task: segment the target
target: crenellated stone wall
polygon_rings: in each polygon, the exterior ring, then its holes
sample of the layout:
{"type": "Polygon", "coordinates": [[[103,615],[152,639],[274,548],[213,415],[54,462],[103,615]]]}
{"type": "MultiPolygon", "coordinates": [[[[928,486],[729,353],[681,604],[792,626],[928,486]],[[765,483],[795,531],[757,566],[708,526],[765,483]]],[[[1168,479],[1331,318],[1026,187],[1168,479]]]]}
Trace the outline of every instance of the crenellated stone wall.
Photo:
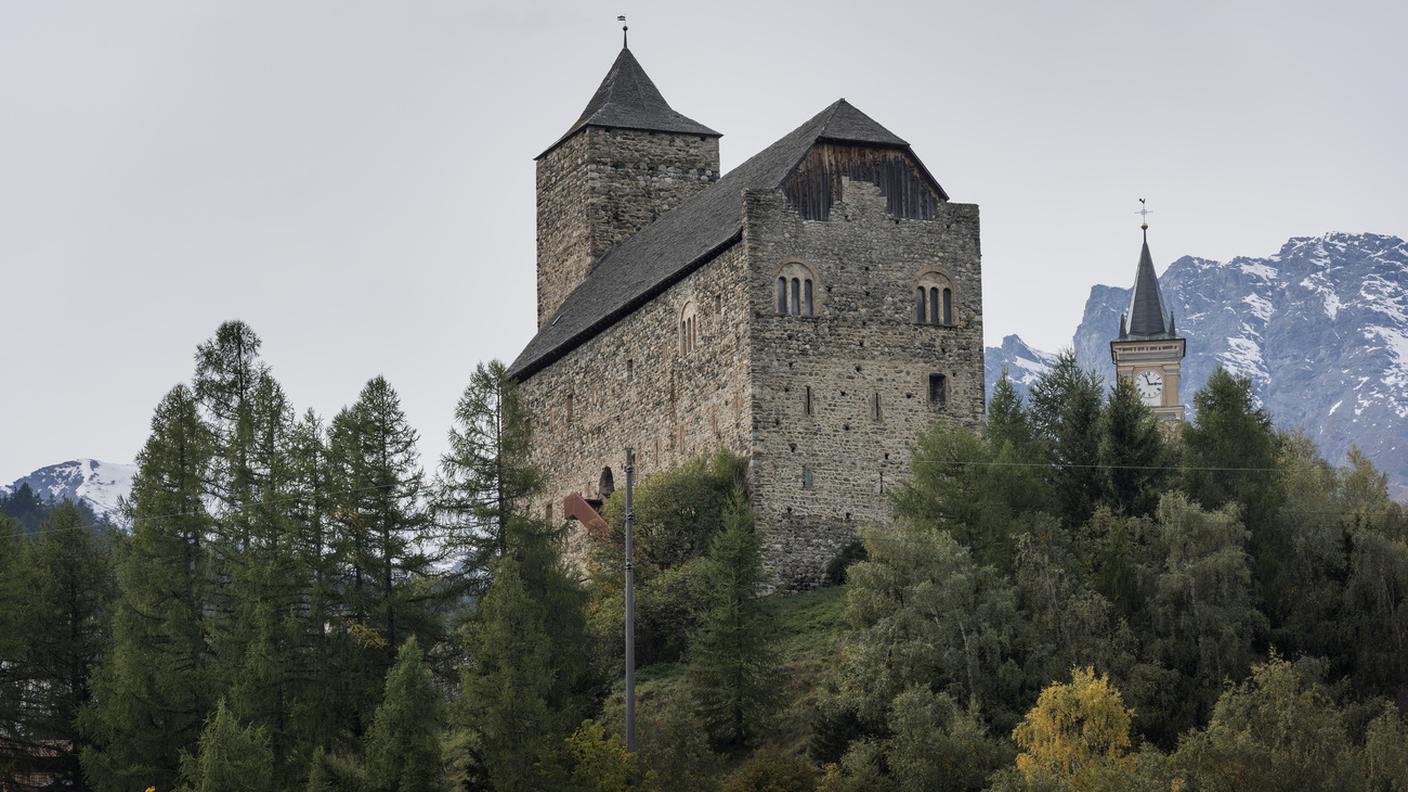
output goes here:
{"type": "Polygon", "coordinates": [[[585,127],[537,160],[538,325],[540,329],[606,252],[719,177],[718,138],[640,130],[585,127]]]}

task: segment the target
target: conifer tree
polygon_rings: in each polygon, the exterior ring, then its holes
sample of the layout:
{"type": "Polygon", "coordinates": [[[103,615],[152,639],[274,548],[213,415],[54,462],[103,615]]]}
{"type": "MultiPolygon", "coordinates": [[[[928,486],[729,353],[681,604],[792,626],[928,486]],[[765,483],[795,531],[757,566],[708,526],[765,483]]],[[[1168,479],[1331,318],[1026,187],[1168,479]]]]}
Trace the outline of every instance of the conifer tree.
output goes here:
{"type": "Polygon", "coordinates": [[[400,406],[399,397],[383,377],[369,380],[354,404],[337,414],[330,427],[329,452],[335,495],[332,500],[336,546],[340,564],[340,608],[357,649],[348,671],[350,690],[356,701],[364,702],[356,716],[353,733],[363,734],[370,721],[372,704],[380,699],[382,685],[402,642],[414,634],[432,644],[440,634],[428,585],[433,568],[427,551],[430,525],[421,503],[424,489],[416,445],[418,438],[400,406]]]}
{"type": "Polygon", "coordinates": [[[210,435],[199,417],[196,398],[190,389],[177,385],[160,403],[152,420],[152,434],[138,457],[130,502],[131,536],[119,546],[117,566],[118,594],[113,624],[113,640],[93,681],[93,699],[80,717],[80,725],[93,744],[82,752],[83,768],[98,789],[116,792],[153,785],[166,790],[175,785],[179,752],[193,748],[217,690],[206,622],[210,616],[212,580],[207,539],[212,521],[203,499],[211,452],[210,435]]]}
{"type": "Polygon", "coordinates": [[[1101,379],[1093,371],[1080,369],[1073,352],[1068,350],[1060,353],[1052,369],[1041,377],[1031,390],[1031,413],[1036,430],[1050,452],[1050,479],[1067,526],[1073,528],[1087,521],[1104,494],[1105,478],[1101,468],[1098,427],[1103,396],[1101,379]]]}
{"type": "Polygon", "coordinates": [[[1109,502],[1127,515],[1149,515],[1156,506],[1162,483],[1168,478],[1165,444],[1153,413],[1143,402],[1131,380],[1118,378],[1109,400],[1100,416],[1099,427],[1099,458],[1105,477],[1109,502]]]}
{"type": "Polygon", "coordinates": [[[269,736],[261,727],[241,726],[224,700],[220,699],[201,733],[196,753],[183,753],[181,760],[181,783],[178,792],[264,792],[275,788],[273,761],[269,736]]]}
{"type": "Polygon", "coordinates": [[[383,699],[374,716],[366,741],[366,781],[369,792],[433,792],[444,789],[444,767],[440,741],[442,703],[415,637],[411,636],[401,646],[397,661],[388,674],[383,699]]]}
{"type": "Polygon", "coordinates": [[[1031,420],[1005,368],[994,386],[993,393],[988,405],[985,422],[986,437],[996,446],[1007,444],[1030,460],[1035,448],[1036,435],[1031,420]]]}
{"type": "Polygon", "coordinates": [[[111,555],[113,536],[105,526],[93,526],[82,509],[68,501],[54,507],[39,527],[37,538],[21,547],[4,607],[16,616],[5,628],[15,630],[22,647],[18,654],[4,655],[5,674],[18,676],[25,691],[19,722],[0,725],[0,733],[22,745],[21,756],[33,771],[51,774],[63,788],[87,789],[79,764],[79,753],[88,741],[74,726],[75,717],[91,697],[91,674],[108,639],[109,612],[116,588],[111,555]],[[42,749],[63,746],[51,757],[42,749]]]}
{"type": "Polygon", "coordinates": [[[513,551],[496,561],[493,580],[480,603],[469,630],[465,653],[471,658],[462,675],[462,695],[459,715],[461,726],[479,734],[483,760],[494,789],[503,792],[523,792],[560,786],[564,783],[563,741],[570,730],[554,694],[553,637],[548,630],[549,615],[545,604],[534,597],[525,578],[525,558],[513,551]]]}
{"type": "Polygon", "coordinates": [[[531,497],[543,487],[543,472],[529,462],[531,427],[528,412],[522,404],[516,385],[500,361],[494,360],[478,365],[457,405],[447,453],[441,459],[437,501],[437,516],[451,528],[465,554],[464,563],[475,589],[482,590],[491,561],[505,551],[510,520],[526,512],[531,497]]]}
{"type": "Polygon", "coordinates": [[[758,736],[773,713],[776,701],[778,661],[771,642],[774,630],[770,613],[759,599],[759,590],[764,582],[760,542],[741,490],[735,491],[724,510],[724,530],[716,536],[710,549],[706,588],[712,593],[689,651],[690,679],[702,722],[716,744],[732,748],[747,744],[758,736]]]}

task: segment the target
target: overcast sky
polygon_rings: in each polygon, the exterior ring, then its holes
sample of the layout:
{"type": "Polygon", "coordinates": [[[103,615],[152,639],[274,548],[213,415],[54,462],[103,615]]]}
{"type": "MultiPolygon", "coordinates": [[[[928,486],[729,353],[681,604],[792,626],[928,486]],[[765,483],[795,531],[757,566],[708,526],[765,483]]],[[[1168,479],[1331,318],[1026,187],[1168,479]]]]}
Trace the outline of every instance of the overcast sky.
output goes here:
{"type": "Polygon", "coordinates": [[[1408,235],[1407,70],[1402,39],[1408,5],[1400,2],[778,2],[546,2],[279,0],[77,2],[0,0],[0,482],[72,457],[130,461],[145,439],[152,409],[169,387],[190,377],[194,349],[223,319],[243,318],[264,337],[266,358],[298,407],[331,415],[377,373],[399,389],[429,463],[442,451],[453,405],[476,361],[514,357],[531,335],[535,319],[533,158],[577,117],[620,48],[615,14],[630,14],[632,49],[676,110],[720,131],[725,171],[842,96],[908,141],[954,199],[981,205],[986,341],[1014,332],[1046,350],[1068,345],[1091,284],[1130,282],[1138,252],[1137,197],[1150,198],[1152,248],[1160,271],[1178,256],[1269,255],[1288,237],[1342,230],[1408,235]]]}

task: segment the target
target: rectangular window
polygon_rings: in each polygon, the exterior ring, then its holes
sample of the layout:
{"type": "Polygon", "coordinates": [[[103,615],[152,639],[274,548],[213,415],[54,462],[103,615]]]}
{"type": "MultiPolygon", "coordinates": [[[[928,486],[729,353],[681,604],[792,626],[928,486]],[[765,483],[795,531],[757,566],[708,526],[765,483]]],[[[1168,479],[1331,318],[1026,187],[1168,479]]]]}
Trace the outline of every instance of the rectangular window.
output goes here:
{"type": "Polygon", "coordinates": [[[777,314],[784,316],[787,314],[787,280],[783,277],[779,277],[777,283],[777,314]]]}
{"type": "Polygon", "coordinates": [[[805,490],[813,490],[813,478],[812,473],[809,467],[804,465],[802,468],[802,488],[805,490]]]}
{"type": "Polygon", "coordinates": [[[946,405],[947,395],[947,386],[945,374],[936,373],[929,375],[929,401],[931,406],[936,407],[942,407],[946,405]]]}
{"type": "Polygon", "coordinates": [[[922,324],[926,322],[926,309],[925,290],[923,286],[917,286],[916,290],[915,319],[916,323],[922,324]]]}
{"type": "Polygon", "coordinates": [[[873,397],[873,417],[876,419],[881,419],[882,415],[881,398],[880,394],[876,392],[873,397]]]}
{"type": "Polygon", "coordinates": [[[945,287],[942,291],[942,298],[943,324],[950,326],[954,324],[953,320],[952,305],[952,290],[945,287]]]}
{"type": "Polygon", "coordinates": [[[801,298],[801,291],[800,280],[797,278],[791,278],[791,294],[790,311],[791,315],[796,316],[800,314],[801,298]]]}
{"type": "Polygon", "coordinates": [[[930,306],[929,315],[929,320],[931,324],[939,324],[942,322],[939,301],[939,291],[937,287],[931,287],[929,290],[930,306]]]}
{"type": "Polygon", "coordinates": [[[805,316],[814,316],[813,301],[813,282],[810,278],[804,281],[804,300],[803,304],[804,308],[803,312],[805,316]]]}
{"type": "Polygon", "coordinates": [[[810,386],[805,386],[804,391],[804,415],[810,416],[813,415],[812,390],[810,386]]]}

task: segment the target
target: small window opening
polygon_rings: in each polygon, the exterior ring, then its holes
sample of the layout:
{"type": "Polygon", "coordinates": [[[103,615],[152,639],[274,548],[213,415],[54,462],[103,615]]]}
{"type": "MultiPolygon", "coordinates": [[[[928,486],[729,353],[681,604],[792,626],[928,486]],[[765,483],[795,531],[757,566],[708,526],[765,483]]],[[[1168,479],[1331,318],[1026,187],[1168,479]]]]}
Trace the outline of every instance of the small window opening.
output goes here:
{"type": "Polygon", "coordinates": [[[569,426],[573,423],[574,413],[574,397],[571,393],[566,396],[566,401],[565,405],[566,409],[566,422],[569,426]]]}
{"type": "Polygon", "coordinates": [[[813,490],[813,477],[811,469],[807,466],[803,465],[802,468],[802,488],[805,490],[813,490]]]}
{"type": "Polygon", "coordinates": [[[934,324],[939,324],[940,320],[939,291],[937,287],[930,287],[929,292],[930,311],[929,309],[930,321],[934,324]]]}
{"type": "Polygon", "coordinates": [[[614,476],[611,469],[608,465],[601,472],[597,489],[599,497],[603,499],[609,498],[614,491],[614,476]]]}
{"type": "Polygon", "coordinates": [[[949,287],[942,290],[942,325],[953,325],[952,308],[952,291],[949,287]]]}
{"type": "Polygon", "coordinates": [[[778,315],[785,316],[787,313],[787,279],[784,277],[779,277],[777,283],[777,311],[778,315]]]}
{"type": "Polygon", "coordinates": [[[935,373],[929,376],[929,401],[931,406],[942,407],[946,405],[947,395],[947,386],[945,374],[935,373]]]}
{"type": "Polygon", "coordinates": [[[810,386],[805,386],[804,393],[804,414],[808,416],[813,415],[812,390],[810,386]]]}
{"type": "Polygon", "coordinates": [[[926,310],[925,291],[923,286],[916,287],[915,318],[916,323],[922,324],[926,323],[926,310]]]}
{"type": "Polygon", "coordinates": [[[803,285],[803,315],[810,317],[813,316],[813,283],[811,279],[806,279],[803,285]]]}
{"type": "Polygon", "coordinates": [[[797,278],[791,279],[791,293],[790,312],[792,316],[796,316],[800,314],[800,297],[801,281],[797,278]]]}
{"type": "Polygon", "coordinates": [[[882,414],[881,397],[880,393],[876,392],[873,397],[873,417],[877,419],[882,418],[882,414]]]}

